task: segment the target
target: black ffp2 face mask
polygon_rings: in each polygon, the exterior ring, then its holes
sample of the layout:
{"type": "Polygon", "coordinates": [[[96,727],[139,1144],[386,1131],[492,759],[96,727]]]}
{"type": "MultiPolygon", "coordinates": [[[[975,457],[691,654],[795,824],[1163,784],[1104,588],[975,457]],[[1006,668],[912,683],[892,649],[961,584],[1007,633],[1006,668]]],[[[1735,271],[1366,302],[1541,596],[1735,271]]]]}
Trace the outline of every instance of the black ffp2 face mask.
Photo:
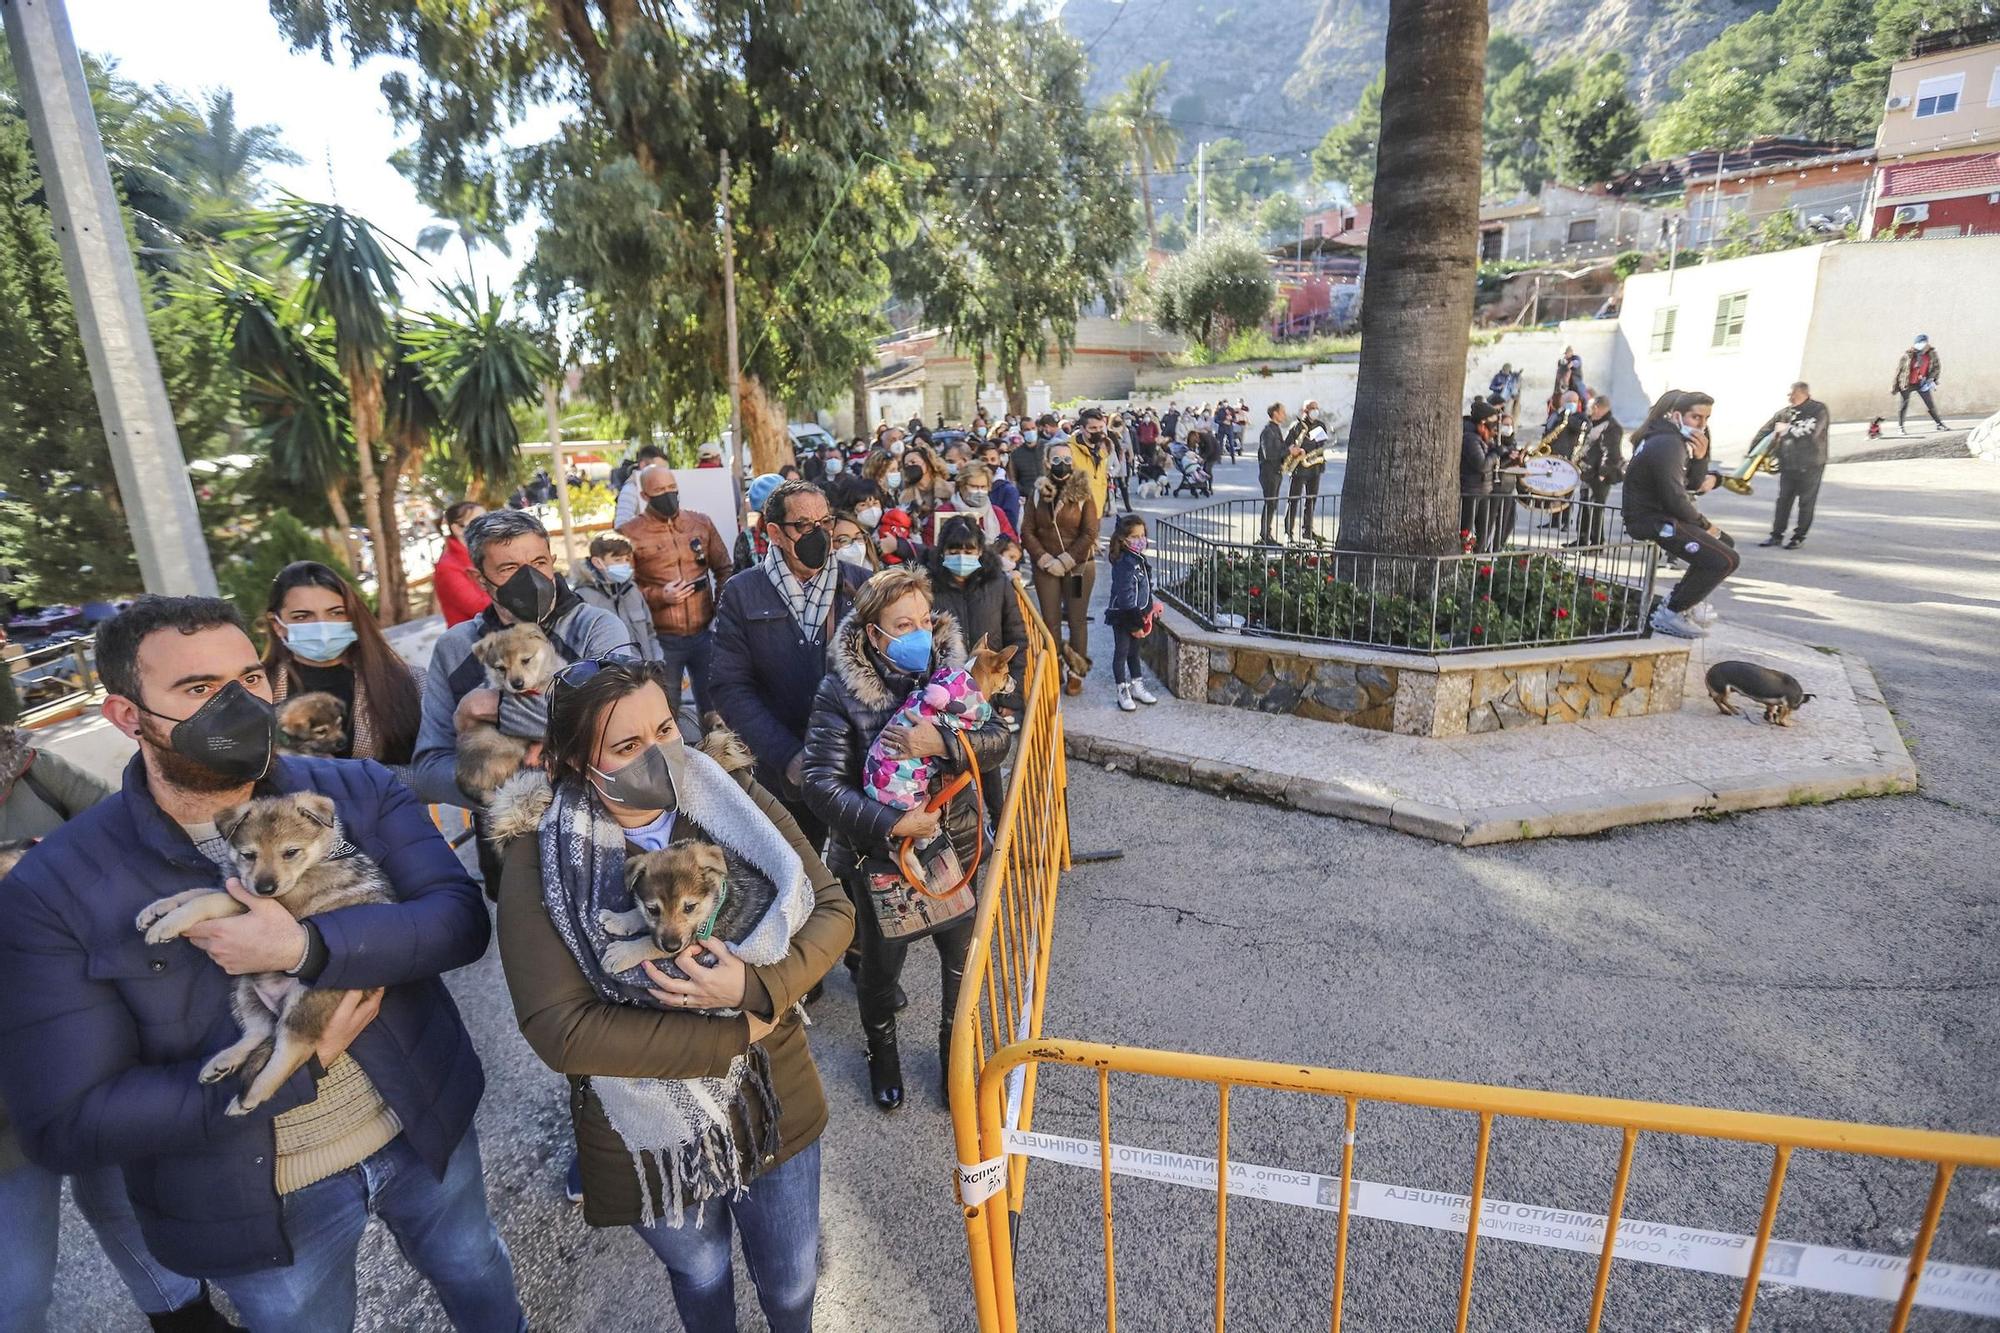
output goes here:
{"type": "Polygon", "coordinates": [[[249,691],[240,681],[231,681],[185,719],[174,719],[136,703],[142,711],[173,723],[169,736],[169,747],[174,753],[235,784],[256,782],[268,773],[275,751],[277,728],[274,706],[249,691]]]}
{"type": "Polygon", "coordinates": [[[661,492],[648,498],[648,507],[654,514],[663,519],[670,520],[676,517],[680,511],[680,499],[677,492],[661,492]]]}
{"type": "Polygon", "coordinates": [[[792,552],[800,564],[813,571],[818,571],[824,567],[829,553],[830,543],[828,532],[822,528],[815,528],[795,541],[792,552]]]}
{"type": "Polygon", "coordinates": [[[543,624],[554,610],[558,593],[557,580],[531,565],[523,565],[503,584],[497,586],[493,600],[519,623],[543,624]]]}

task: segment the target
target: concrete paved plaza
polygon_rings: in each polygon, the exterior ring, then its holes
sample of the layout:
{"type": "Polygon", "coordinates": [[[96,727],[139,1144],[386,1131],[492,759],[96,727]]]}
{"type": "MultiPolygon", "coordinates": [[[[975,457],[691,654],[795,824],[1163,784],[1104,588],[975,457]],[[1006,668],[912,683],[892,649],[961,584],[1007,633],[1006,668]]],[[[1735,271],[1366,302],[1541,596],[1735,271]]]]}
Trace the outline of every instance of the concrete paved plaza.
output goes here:
{"type": "MultiPolygon", "coordinates": [[[[1122,847],[1124,860],[1078,868],[1064,882],[1046,1018],[1049,1033],[1330,1066],[1998,1133],[2000,768],[1992,735],[2000,708],[2000,470],[1970,459],[1839,464],[1828,471],[1813,538],[1800,552],[1758,550],[1771,495],[1703,501],[1748,547],[1743,572],[1720,597],[1724,622],[1854,651],[1870,662],[1923,775],[1917,794],[1626,828],[1594,836],[1459,850],[1380,827],[1237,801],[1075,764],[1070,792],[1077,845],[1122,847]]],[[[825,1157],[821,1327],[841,1333],[972,1328],[948,1124],[932,1102],[936,972],[921,945],[909,968],[905,1041],[912,1105],[885,1117],[869,1107],[851,986],[836,970],[811,1034],[834,1108],[825,1157]]],[[[591,1232],[562,1199],[558,1174],[568,1132],[558,1084],[519,1040],[494,956],[451,979],[487,1065],[489,1088],[479,1120],[491,1194],[538,1328],[600,1332],[676,1329],[664,1273],[631,1235],[591,1232]]],[[[1212,1327],[1213,1195],[1124,1179],[1115,1191],[1121,1326],[1150,1333],[1212,1327]]],[[[1063,1333],[1102,1325],[1101,1231],[1094,1174],[1036,1163],[1020,1232],[1024,1326],[1063,1333]]],[[[1326,1326],[1333,1216],[1243,1200],[1229,1213],[1230,1328],[1262,1331],[1326,1326]]],[[[1895,1253],[1910,1244],[1928,1179],[1922,1169],[1799,1154],[1777,1222],[1780,1237],[1895,1253]]],[[[1351,1329],[1448,1329],[1457,1288],[1459,1237],[1382,1222],[1356,1222],[1348,1280],[1351,1329]]],[[[1763,1152],[1648,1136],[1639,1149],[1627,1214],[1725,1231],[1754,1230],[1769,1161],[1763,1152]]],[[[1602,1210],[1617,1158],[1616,1134],[1505,1122],[1495,1131],[1489,1195],[1522,1202],[1602,1210]]],[[[1484,1243],[1472,1326],[1506,1332],[1582,1326],[1594,1261],[1560,1251],[1484,1243]]],[[[1455,1191],[1471,1182],[1472,1118],[1364,1107],[1355,1170],[1368,1180],[1455,1191]]],[[[1232,1105],[1232,1157],[1291,1168],[1338,1171],[1338,1106],[1245,1092],[1232,1105]]],[[[1616,1267],[1606,1327],[1625,1331],[1727,1328],[1734,1282],[1623,1262],[1616,1267]]],[[[1113,1079],[1113,1137],[1140,1146],[1213,1153],[1214,1095],[1206,1088],[1113,1079]]],[[[54,1328],[142,1328],[87,1233],[71,1216],[54,1328]]],[[[363,1251],[363,1328],[440,1330],[443,1314],[377,1229],[363,1251]]],[[[1934,1255],[2000,1267],[2000,1181],[1962,1173],[1934,1255]]],[[[1767,1287],[1758,1329],[1842,1330],[1886,1327],[1888,1306],[1767,1287]]],[[[1095,1132],[1094,1077],[1045,1071],[1036,1127],[1073,1135],[1095,1132]]],[[[1223,495],[1248,494],[1251,464],[1223,464],[1223,495]]],[[[1970,1318],[1920,1311],[1913,1329],[1972,1328],[1970,1318]]]]}

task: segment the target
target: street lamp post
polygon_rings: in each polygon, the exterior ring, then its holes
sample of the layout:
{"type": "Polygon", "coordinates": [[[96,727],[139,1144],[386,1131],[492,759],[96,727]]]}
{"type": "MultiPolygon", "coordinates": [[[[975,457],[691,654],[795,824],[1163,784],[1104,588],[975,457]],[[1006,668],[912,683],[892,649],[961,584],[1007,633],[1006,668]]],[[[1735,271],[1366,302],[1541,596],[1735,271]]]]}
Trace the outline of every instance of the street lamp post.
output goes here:
{"type": "Polygon", "coordinates": [[[43,181],[82,343],[144,585],[151,592],[215,595],[217,584],[151,335],[116,194],[63,0],[0,0],[0,10],[15,65],[32,144],[43,181]]]}

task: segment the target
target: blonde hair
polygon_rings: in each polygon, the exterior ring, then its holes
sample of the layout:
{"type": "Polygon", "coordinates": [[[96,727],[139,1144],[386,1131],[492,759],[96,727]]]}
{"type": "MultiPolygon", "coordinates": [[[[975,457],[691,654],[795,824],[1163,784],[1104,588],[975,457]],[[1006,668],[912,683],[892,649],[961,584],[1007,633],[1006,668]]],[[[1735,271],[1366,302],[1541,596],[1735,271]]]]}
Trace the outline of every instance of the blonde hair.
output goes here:
{"type": "Polygon", "coordinates": [[[911,565],[898,565],[885,568],[871,576],[855,594],[854,613],[862,625],[875,624],[888,608],[912,592],[920,592],[928,606],[934,599],[928,573],[920,567],[911,565]]]}
{"type": "Polygon", "coordinates": [[[990,489],[992,478],[992,470],[983,463],[975,462],[967,462],[961,464],[955,480],[959,489],[984,486],[990,489]]]}

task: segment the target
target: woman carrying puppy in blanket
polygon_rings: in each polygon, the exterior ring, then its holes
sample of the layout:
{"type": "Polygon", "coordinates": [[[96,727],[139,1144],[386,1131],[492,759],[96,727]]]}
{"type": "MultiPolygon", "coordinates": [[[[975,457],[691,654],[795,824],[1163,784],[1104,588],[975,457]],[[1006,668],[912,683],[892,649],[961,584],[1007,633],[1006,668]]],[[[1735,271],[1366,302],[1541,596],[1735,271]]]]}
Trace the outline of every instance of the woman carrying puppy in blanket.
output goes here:
{"type": "MultiPolygon", "coordinates": [[[[920,568],[894,567],[873,575],[856,593],[854,608],[837,627],[829,654],[830,671],[820,685],[806,731],[802,763],[805,803],[829,825],[829,866],[850,882],[859,909],[856,936],[862,954],[857,987],[874,1100],[885,1111],[901,1106],[904,1094],[894,999],[909,945],[883,937],[871,900],[873,878],[899,874],[897,849],[904,837],[924,842],[943,828],[959,864],[970,867],[979,848],[983,813],[973,786],[966,785],[939,811],[899,808],[869,794],[869,754],[878,741],[896,757],[931,760],[926,787],[933,793],[967,770],[967,745],[984,773],[994,773],[1005,760],[1010,736],[989,708],[980,723],[957,730],[965,745],[948,739],[934,722],[890,726],[906,699],[941,667],[968,667],[968,648],[952,616],[933,612],[929,580],[920,568]]],[[[940,1087],[973,922],[969,915],[932,933],[941,964],[940,1087]]]]}
{"type": "Polygon", "coordinates": [[[819,1139],[828,1114],[797,1005],[842,954],[853,935],[853,907],[788,813],[748,777],[748,755],[724,742],[708,745],[724,762],[683,746],[657,664],[582,661],[561,672],[551,688],[546,775],[521,774],[496,796],[491,811],[495,839],[507,839],[499,909],[500,953],[521,1031],[546,1065],[568,1076],[588,1224],[633,1227],[668,1267],[680,1322],[690,1330],[736,1328],[730,1237],[737,1230],[769,1326],[780,1333],[811,1328],[819,1236],[819,1139]],[[651,929],[636,941],[611,928],[638,906],[651,929]],[[678,879],[666,872],[681,858],[714,863],[715,873],[678,879]],[[635,945],[644,954],[672,956],[615,972],[635,945]]]}

